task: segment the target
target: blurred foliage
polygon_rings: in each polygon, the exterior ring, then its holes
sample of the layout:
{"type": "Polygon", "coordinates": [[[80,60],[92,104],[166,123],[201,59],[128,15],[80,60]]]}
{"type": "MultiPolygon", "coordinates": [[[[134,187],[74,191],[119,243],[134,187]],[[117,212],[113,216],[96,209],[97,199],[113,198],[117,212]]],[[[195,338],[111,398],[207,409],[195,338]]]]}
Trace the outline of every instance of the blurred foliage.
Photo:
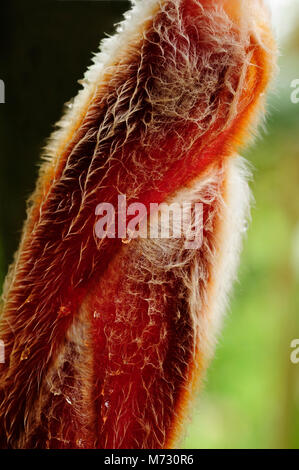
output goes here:
{"type": "MultiPolygon", "coordinates": [[[[290,98],[292,80],[299,77],[297,66],[299,50],[298,30],[296,30],[282,51],[280,62],[281,70],[275,93],[271,97],[266,128],[255,145],[245,156],[252,162],[254,178],[252,185],[255,202],[252,212],[252,222],[244,246],[238,284],[235,289],[223,332],[203,390],[197,404],[183,444],[184,448],[299,448],[299,366],[290,362],[290,342],[299,336],[299,295],[298,291],[299,215],[298,195],[299,177],[299,105],[292,104],[290,98]]],[[[6,83],[6,104],[0,106],[1,223],[0,232],[0,275],[2,280],[16,248],[25,214],[25,200],[34,188],[40,149],[51,130],[49,123],[53,123],[61,116],[62,104],[76,94],[79,87],[74,78],[81,78],[90,60],[90,51],[95,51],[104,31],[110,33],[114,24],[129,4],[124,1],[99,2],[77,1],[62,1],[18,2],[14,0],[1,5],[3,24],[0,33],[0,77],[6,83]]]]}
{"type": "Polygon", "coordinates": [[[207,375],[206,384],[198,399],[195,413],[183,444],[184,448],[299,448],[299,364],[295,365],[290,362],[290,343],[295,338],[299,338],[299,258],[299,106],[292,103],[290,97],[292,80],[299,78],[298,60],[299,52],[298,29],[296,29],[287,42],[282,46],[279,60],[280,72],[275,88],[269,100],[269,114],[265,130],[252,148],[243,155],[252,163],[254,180],[251,185],[255,200],[252,212],[252,220],[244,246],[239,273],[239,282],[236,286],[222,335],[213,361],[207,375]]]}

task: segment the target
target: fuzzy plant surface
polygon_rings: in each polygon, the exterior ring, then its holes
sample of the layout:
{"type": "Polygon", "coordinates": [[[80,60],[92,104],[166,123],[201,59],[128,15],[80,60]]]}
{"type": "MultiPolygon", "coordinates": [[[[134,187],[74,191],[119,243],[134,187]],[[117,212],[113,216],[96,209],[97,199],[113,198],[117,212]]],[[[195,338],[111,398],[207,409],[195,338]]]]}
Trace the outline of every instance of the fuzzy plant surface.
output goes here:
{"type": "Polygon", "coordinates": [[[261,0],[136,0],[113,36],[104,40],[82,82],[82,88],[59,123],[45,150],[36,189],[30,200],[20,245],[6,279],[1,310],[0,337],[5,345],[6,362],[0,365],[0,448],[76,448],[153,449],[172,448],[178,445],[185,419],[190,411],[190,404],[212,357],[238,263],[245,223],[249,216],[250,194],[246,162],[237,154],[251,140],[265,111],[265,92],[275,70],[276,50],[271,31],[268,11],[261,0]],[[141,203],[147,208],[152,204],[203,204],[203,218],[192,217],[191,229],[201,229],[202,243],[195,249],[187,246],[185,237],[130,237],[126,232],[120,237],[98,237],[95,230],[100,217],[96,209],[102,201],[118,208],[118,195],[125,195],[128,204],[141,203]]]}

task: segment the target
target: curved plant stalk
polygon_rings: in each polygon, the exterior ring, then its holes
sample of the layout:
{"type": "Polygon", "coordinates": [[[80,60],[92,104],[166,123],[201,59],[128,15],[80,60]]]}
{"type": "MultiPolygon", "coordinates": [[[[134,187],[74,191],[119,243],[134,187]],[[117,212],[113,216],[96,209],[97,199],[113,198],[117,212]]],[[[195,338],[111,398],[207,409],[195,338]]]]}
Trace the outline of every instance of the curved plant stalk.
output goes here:
{"type": "Polygon", "coordinates": [[[176,445],[195,388],[201,380],[211,358],[237,264],[244,224],[248,216],[250,195],[245,164],[237,155],[238,150],[250,139],[264,110],[264,93],[274,69],[275,47],[262,1],[162,0],[138,0],[114,36],[103,41],[102,48],[82,81],[83,87],[60,122],[45,151],[36,190],[31,199],[19,249],[7,278],[4,292],[0,336],[5,345],[6,363],[0,365],[0,447],[17,448],[169,448],[176,445]],[[97,238],[98,204],[105,201],[118,208],[118,195],[126,195],[127,204],[138,202],[148,209],[151,203],[202,203],[203,219],[192,216],[192,229],[200,229],[203,236],[201,245],[195,249],[186,245],[186,237],[133,238],[123,231],[120,238],[97,238]]]}

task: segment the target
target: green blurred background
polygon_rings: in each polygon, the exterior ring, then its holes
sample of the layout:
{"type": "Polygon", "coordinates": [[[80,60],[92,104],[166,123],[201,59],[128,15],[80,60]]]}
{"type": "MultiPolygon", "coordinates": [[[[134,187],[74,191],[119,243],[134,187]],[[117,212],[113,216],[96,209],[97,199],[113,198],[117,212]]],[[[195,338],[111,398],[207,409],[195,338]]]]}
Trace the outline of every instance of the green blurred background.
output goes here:
{"type": "MultiPolygon", "coordinates": [[[[273,0],[276,18],[284,28],[280,43],[280,73],[269,101],[269,112],[266,124],[254,146],[243,154],[252,163],[254,178],[251,185],[255,200],[252,212],[252,221],[245,241],[239,273],[239,281],[235,287],[230,307],[214,359],[208,372],[204,388],[197,399],[181,447],[188,448],[299,448],[299,366],[290,362],[291,341],[299,336],[299,105],[291,102],[291,82],[299,77],[299,19],[297,2],[273,0]]],[[[1,224],[0,229],[0,272],[1,284],[17,246],[25,213],[25,201],[33,189],[38,169],[40,151],[62,111],[62,104],[76,94],[79,88],[76,80],[81,78],[104,33],[113,33],[113,26],[128,7],[128,1],[59,1],[11,1],[1,5],[0,52],[0,79],[4,80],[6,88],[6,103],[0,105],[1,224]]]]}

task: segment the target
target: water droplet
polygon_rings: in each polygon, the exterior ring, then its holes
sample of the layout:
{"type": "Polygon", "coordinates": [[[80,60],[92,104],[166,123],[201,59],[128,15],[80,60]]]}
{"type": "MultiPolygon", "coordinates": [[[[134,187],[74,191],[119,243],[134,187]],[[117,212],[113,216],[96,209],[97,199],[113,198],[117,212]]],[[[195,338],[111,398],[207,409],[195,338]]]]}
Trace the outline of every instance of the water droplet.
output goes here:
{"type": "Polygon", "coordinates": [[[71,109],[73,108],[74,100],[75,99],[73,99],[69,100],[69,101],[65,103],[65,107],[71,109]]]}
{"type": "Polygon", "coordinates": [[[105,407],[108,408],[109,408],[109,401],[106,401],[104,404],[105,407]]]}
{"type": "Polygon", "coordinates": [[[58,311],[58,317],[65,317],[71,314],[71,309],[70,304],[66,304],[68,305],[61,305],[58,311]]]}
{"type": "Polygon", "coordinates": [[[71,399],[67,396],[65,398],[68,404],[72,405],[72,403],[71,399]]]}
{"type": "Polygon", "coordinates": [[[247,220],[244,221],[246,222],[244,222],[242,231],[245,233],[248,231],[249,225],[249,224],[247,220]]]}
{"type": "Polygon", "coordinates": [[[25,303],[30,303],[33,299],[33,294],[31,294],[26,298],[25,303]]]}
{"type": "Polygon", "coordinates": [[[100,318],[100,316],[101,316],[99,312],[95,311],[94,312],[93,317],[96,318],[100,318]]]}
{"type": "Polygon", "coordinates": [[[84,448],[83,440],[82,439],[78,439],[77,438],[76,443],[77,446],[82,448],[83,446],[84,448]]]}
{"type": "Polygon", "coordinates": [[[26,347],[22,352],[20,360],[22,361],[27,360],[30,354],[30,349],[26,347]]]}

